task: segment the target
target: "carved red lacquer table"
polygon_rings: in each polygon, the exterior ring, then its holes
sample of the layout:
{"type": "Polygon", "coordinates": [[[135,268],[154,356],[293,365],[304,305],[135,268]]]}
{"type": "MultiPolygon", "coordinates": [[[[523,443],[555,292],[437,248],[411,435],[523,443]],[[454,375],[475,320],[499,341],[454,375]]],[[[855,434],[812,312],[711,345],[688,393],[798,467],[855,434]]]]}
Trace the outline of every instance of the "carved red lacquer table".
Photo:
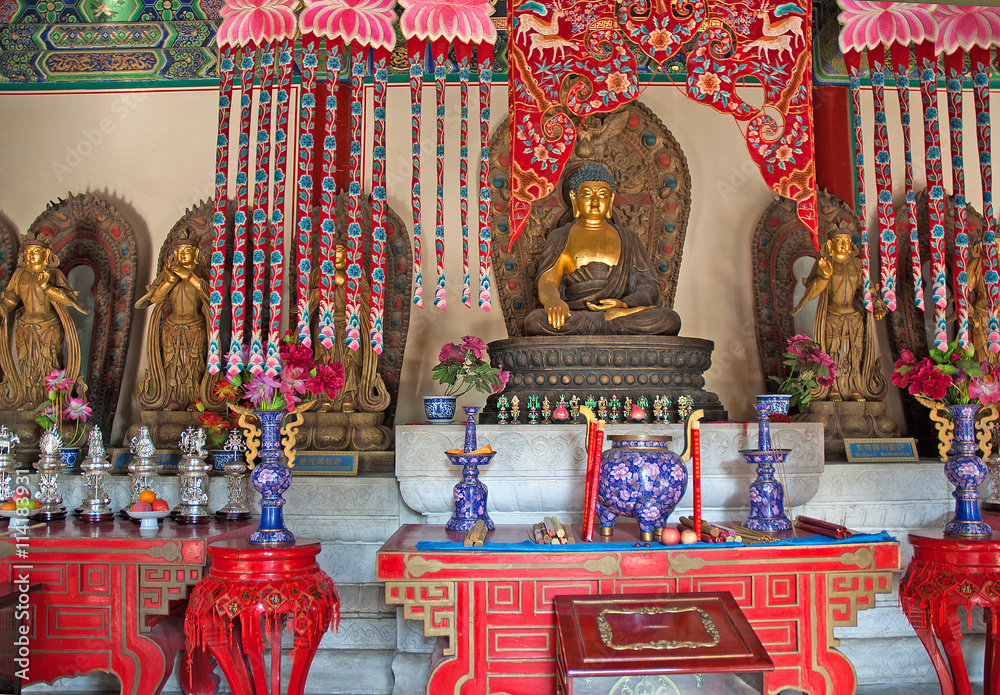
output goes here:
{"type": "Polygon", "coordinates": [[[902,608],[928,653],[939,679],[943,695],[971,695],[971,686],[961,646],[962,629],[958,613],[959,607],[970,609],[976,606],[984,607],[987,625],[984,688],[985,695],[1000,695],[1000,641],[997,636],[1000,607],[1000,532],[994,531],[992,538],[976,540],[943,535],[941,531],[929,530],[909,534],[908,538],[914,548],[914,555],[899,586],[899,595],[902,608]],[[942,656],[935,637],[940,641],[948,663],[942,656]]]}
{"type": "MultiPolygon", "coordinates": [[[[189,588],[200,580],[207,560],[208,541],[249,534],[253,527],[246,522],[183,526],[165,520],[155,535],[142,535],[137,524],[124,520],[90,526],[71,518],[28,531],[28,539],[19,543],[12,537],[0,538],[0,584],[8,584],[24,574],[41,586],[30,595],[28,683],[53,680],[100,670],[115,674],[121,681],[124,695],[156,695],[164,685],[183,642],[183,610],[189,588]]],[[[216,688],[205,660],[184,661],[180,679],[189,693],[210,694],[216,688]]]]}
{"type": "Polygon", "coordinates": [[[273,647],[280,644],[282,631],[287,628],[293,634],[292,667],[287,691],[288,695],[302,695],[311,662],[324,632],[339,621],[339,599],[332,581],[315,562],[322,545],[317,540],[298,538],[293,544],[270,547],[251,545],[244,539],[212,543],[208,550],[212,565],[207,576],[194,588],[188,608],[185,627],[189,654],[207,646],[212,651],[228,681],[233,695],[281,695],[281,648],[271,648],[270,689],[264,664],[265,634],[273,647]]]}
{"type": "Polygon", "coordinates": [[[487,537],[487,545],[474,550],[459,550],[464,534],[448,534],[441,525],[404,525],[381,547],[377,559],[377,578],[385,584],[386,603],[403,605],[404,617],[424,621],[424,635],[440,637],[428,684],[428,693],[548,695],[556,691],[555,620],[553,605],[554,596],[670,592],[731,592],[776,666],[767,683],[771,694],[790,687],[816,695],[854,693],[857,679],[850,661],[834,648],[833,627],[855,625],[858,610],[873,607],[875,594],[891,592],[892,571],[899,568],[899,545],[893,540],[828,543],[824,540],[802,545],[728,547],[724,544],[636,547],[638,527],[618,524],[608,550],[581,550],[569,545],[560,550],[519,551],[490,549],[491,543],[518,543],[526,538],[526,526],[500,526],[487,537]],[[459,541],[448,548],[418,549],[418,542],[459,541]]]}

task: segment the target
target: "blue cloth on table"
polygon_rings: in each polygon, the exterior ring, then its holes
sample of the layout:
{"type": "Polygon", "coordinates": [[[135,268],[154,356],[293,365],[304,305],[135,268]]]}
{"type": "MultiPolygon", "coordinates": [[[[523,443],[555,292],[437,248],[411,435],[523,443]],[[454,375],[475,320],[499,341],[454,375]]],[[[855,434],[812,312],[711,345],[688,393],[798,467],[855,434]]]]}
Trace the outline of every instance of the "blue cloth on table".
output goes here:
{"type": "MultiPolygon", "coordinates": [[[[449,552],[458,550],[508,552],[596,552],[630,550],[636,550],[635,542],[594,542],[586,543],[578,540],[576,544],[540,544],[527,540],[517,543],[494,543],[487,541],[481,546],[466,546],[460,541],[419,541],[416,545],[417,551],[430,551],[449,552]]],[[[792,545],[860,544],[878,542],[898,542],[885,531],[873,534],[857,534],[847,539],[835,539],[822,536],[814,536],[784,539],[765,544],[769,547],[792,545]]],[[[651,542],[649,548],[658,550],[688,548],[720,548],[747,547],[747,543],[711,543],[699,542],[694,544],[666,546],[658,542],[651,542]]]]}

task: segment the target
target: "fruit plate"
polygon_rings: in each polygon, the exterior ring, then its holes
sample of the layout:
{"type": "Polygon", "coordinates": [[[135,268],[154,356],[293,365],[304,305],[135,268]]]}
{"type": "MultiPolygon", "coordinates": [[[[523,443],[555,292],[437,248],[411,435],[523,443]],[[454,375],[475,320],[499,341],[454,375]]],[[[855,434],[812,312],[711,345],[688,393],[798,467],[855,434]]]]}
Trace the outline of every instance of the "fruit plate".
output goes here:
{"type": "Polygon", "coordinates": [[[140,520],[140,531],[158,530],[159,524],[159,520],[165,518],[170,514],[170,509],[158,511],[146,511],[138,512],[130,510],[125,510],[131,518],[140,520]]]}
{"type": "Polygon", "coordinates": [[[28,519],[37,515],[41,510],[37,508],[29,510],[27,515],[22,514],[18,514],[18,510],[0,510],[0,517],[4,517],[8,519],[8,528],[16,528],[23,527],[28,525],[28,519]]]}

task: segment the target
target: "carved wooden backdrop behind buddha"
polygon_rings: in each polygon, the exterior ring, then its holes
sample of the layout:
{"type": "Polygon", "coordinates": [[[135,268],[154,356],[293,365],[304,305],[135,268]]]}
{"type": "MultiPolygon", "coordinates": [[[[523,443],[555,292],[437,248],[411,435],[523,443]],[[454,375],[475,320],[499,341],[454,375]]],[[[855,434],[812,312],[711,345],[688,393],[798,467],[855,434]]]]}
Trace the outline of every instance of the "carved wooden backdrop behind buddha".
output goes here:
{"type": "MultiPolygon", "coordinates": [[[[564,169],[569,173],[588,160],[607,166],[617,183],[612,224],[635,231],[643,243],[660,286],[660,306],[672,308],[676,289],[690,207],[690,175],[683,151],[668,129],[652,111],[639,102],[634,102],[611,113],[587,117],[580,126],[575,150],[564,169]]],[[[571,206],[560,188],[534,205],[525,229],[512,250],[508,251],[510,224],[507,203],[510,196],[510,140],[508,123],[507,119],[494,130],[490,145],[492,212],[492,261],[497,290],[509,337],[525,336],[524,321],[528,314],[539,308],[536,279],[539,259],[549,232],[572,220],[571,206]]]]}

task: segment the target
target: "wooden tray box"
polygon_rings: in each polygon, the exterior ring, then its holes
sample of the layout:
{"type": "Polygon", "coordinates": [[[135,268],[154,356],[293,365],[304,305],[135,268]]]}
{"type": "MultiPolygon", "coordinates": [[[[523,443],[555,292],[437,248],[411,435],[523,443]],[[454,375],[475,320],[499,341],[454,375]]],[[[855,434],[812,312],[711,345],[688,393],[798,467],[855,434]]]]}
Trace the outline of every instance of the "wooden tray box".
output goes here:
{"type": "Polygon", "coordinates": [[[774,668],[773,663],[731,594],[724,593],[697,593],[573,596],[557,596],[554,601],[557,625],[557,680],[560,694],[569,695],[624,695],[628,693],[697,693],[701,695],[762,695],[767,692],[767,673],[774,668]]]}

